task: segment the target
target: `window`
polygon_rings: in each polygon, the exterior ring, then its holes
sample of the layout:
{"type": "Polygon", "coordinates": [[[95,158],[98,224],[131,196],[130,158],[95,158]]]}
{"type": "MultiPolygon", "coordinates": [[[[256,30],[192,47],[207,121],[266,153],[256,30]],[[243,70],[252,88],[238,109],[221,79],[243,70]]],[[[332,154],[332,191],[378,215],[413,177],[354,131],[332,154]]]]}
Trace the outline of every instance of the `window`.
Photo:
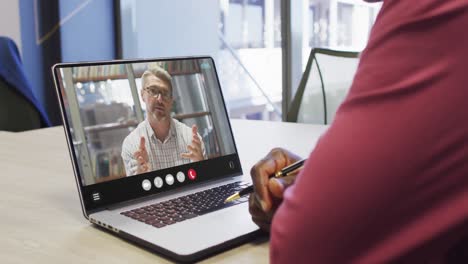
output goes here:
{"type": "Polygon", "coordinates": [[[195,1],[175,0],[161,0],[157,1],[145,0],[120,0],[122,48],[122,58],[140,58],[203,55],[211,55],[215,59],[219,77],[230,116],[234,118],[281,120],[282,72],[281,23],[280,0],[199,0],[195,1]]]}
{"type": "Polygon", "coordinates": [[[323,47],[340,50],[362,51],[367,43],[370,32],[382,4],[380,3],[368,3],[362,0],[302,0],[308,2],[309,11],[305,14],[303,29],[305,37],[309,46],[304,46],[302,62],[303,69],[305,69],[311,47],[323,47]]]}
{"type": "Polygon", "coordinates": [[[355,50],[362,50],[366,45],[372,26],[381,7],[381,3],[367,3],[362,0],[337,0],[333,1],[327,0],[309,0],[309,10],[307,23],[303,26],[308,29],[309,47],[328,47],[336,49],[355,50]]]}
{"type": "Polygon", "coordinates": [[[200,55],[210,55],[215,59],[219,77],[230,116],[234,118],[281,120],[282,99],[283,89],[295,90],[307,61],[310,49],[314,47],[325,47],[349,50],[362,50],[366,44],[371,27],[382,4],[370,4],[360,0],[298,0],[286,2],[279,0],[199,0],[195,1],[177,0],[120,0],[122,58],[143,58],[200,55]],[[281,28],[283,11],[282,4],[288,4],[294,12],[290,17],[292,25],[296,26],[294,34],[300,34],[300,42],[289,46],[301,51],[291,55],[292,83],[287,87],[283,87],[283,49],[281,28]]]}
{"type": "Polygon", "coordinates": [[[280,13],[280,0],[228,0],[220,2],[220,37],[221,43],[217,58],[219,73],[231,117],[240,118],[275,120],[281,120],[282,76],[281,18],[280,13]]]}

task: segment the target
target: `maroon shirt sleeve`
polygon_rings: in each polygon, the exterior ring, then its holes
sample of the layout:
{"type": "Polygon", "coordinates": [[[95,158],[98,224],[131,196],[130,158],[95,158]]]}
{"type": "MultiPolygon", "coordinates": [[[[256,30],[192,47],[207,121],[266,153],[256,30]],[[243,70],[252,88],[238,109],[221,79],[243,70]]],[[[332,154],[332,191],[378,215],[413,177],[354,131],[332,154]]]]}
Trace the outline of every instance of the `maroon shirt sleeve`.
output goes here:
{"type": "Polygon", "coordinates": [[[286,191],[284,200],[273,219],[270,258],[273,263],[381,263],[388,262],[409,263],[439,263],[445,261],[450,248],[468,234],[468,58],[468,2],[431,0],[413,1],[387,0],[384,4],[372,31],[368,45],[363,53],[353,84],[347,97],[339,109],[334,120],[311,154],[294,186],[286,191]]]}

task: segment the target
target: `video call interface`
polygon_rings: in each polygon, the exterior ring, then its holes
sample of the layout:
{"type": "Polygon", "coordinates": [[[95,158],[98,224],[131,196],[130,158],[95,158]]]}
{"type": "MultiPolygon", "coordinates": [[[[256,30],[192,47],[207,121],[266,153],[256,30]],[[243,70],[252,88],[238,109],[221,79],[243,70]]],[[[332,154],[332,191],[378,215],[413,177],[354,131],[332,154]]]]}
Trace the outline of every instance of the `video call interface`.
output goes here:
{"type": "MultiPolygon", "coordinates": [[[[58,69],[59,88],[62,94],[69,134],[82,185],[86,186],[125,178],[225,156],[236,152],[227,116],[213,63],[208,57],[201,59],[183,59],[162,61],[78,66],[63,66],[58,69]]],[[[188,169],[174,172],[170,176],[154,178],[154,184],[157,189],[177,182],[181,183],[195,180],[198,171],[188,169]]]]}

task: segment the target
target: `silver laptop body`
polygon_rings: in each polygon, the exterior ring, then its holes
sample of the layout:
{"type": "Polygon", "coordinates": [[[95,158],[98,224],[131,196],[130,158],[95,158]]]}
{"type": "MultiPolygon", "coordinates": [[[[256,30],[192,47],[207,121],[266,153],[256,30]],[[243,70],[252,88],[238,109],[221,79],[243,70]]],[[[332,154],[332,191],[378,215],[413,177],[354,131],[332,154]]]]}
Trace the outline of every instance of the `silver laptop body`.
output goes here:
{"type": "MultiPolygon", "coordinates": [[[[57,64],[52,69],[59,99],[65,131],[84,216],[92,223],[104,228],[116,235],[150,249],[176,261],[195,261],[245,242],[257,236],[259,229],[252,221],[248,211],[248,202],[243,201],[230,206],[175,221],[168,219],[169,224],[158,228],[141,220],[137,220],[127,215],[149,208],[155,214],[161,211],[158,206],[178,202],[175,209],[185,208],[186,202],[204,191],[229,184],[237,186],[235,190],[247,186],[242,182],[242,171],[213,59],[209,57],[187,57],[155,59],[90,62],[57,64]],[[179,102],[174,116],[190,113],[189,117],[181,117],[180,121],[188,125],[196,123],[208,154],[208,159],[127,177],[122,167],[123,160],[118,160],[119,147],[126,133],[130,133],[141,122],[145,115],[140,96],[142,92],[139,86],[141,73],[156,65],[163,68],[172,76],[174,100],[179,102]],[[175,175],[180,171],[190,174],[194,167],[199,175],[193,180],[186,179],[181,182],[176,179],[174,184],[170,186],[164,182],[164,175],[175,175]],[[156,177],[163,178],[164,187],[156,187],[156,177]]],[[[233,193],[225,193],[224,198],[233,193]]],[[[150,217],[151,213],[142,215],[150,217]]]]}

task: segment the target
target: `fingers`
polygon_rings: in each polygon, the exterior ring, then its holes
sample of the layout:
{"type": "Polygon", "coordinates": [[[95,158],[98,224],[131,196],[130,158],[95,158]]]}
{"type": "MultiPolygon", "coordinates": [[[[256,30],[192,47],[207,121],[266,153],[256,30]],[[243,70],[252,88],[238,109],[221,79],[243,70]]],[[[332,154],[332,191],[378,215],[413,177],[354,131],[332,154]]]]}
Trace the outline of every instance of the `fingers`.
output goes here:
{"type": "MultiPolygon", "coordinates": [[[[269,180],[272,175],[286,166],[291,164],[299,159],[299,157],[283,149],[277,148],[271,151],[267,156],[252,167],[251,172],[252,180],[254,185],[254,189],[260,200],[260,205],[264,212],[270,211],[272,207],[272,195],[269,189],[269,180]]],[[[281,193],[283,189],[279,188],[282,186],[275,186],[273,182],[273,187],[276,187],[277,191],[275,195],[281,193]]]]}
{"type": "Polygon", "coordinates": [[[284,192],[287,188],[293,184],[296,178],[297,174],[293,175],[291,175],[281,178],[270,178],[268,184],[268,188],[273,196],[277,198],[283,198],[284,192]]]}
{"type": "Polygon", "coordinates": [[[146,149],[145,142],[146,141],[145,137],[141,136],[140,138],[139,149],[136,151],[135,151],[133,155],[135,159],[139,160],[140,157],[142,157],[145,162],[146,160],[146,163],[149,159],[148,153],[146,149]]]}
{"type": "Polygon", "coordinates": [[[201,147],[201,140],[198,134],[198,129],[196,125],[193,125],[192,128],[192,144],[193,144],[197,145],[201,147]]]}
{"type": "Polygon", "coordinates": [[[263,159],[256,164],[251,170],[251,174],[252,180],[254,187],[255,194],[259,197],[262,210],[267,211],[271,208],[271,199],[269,194],[268,189],[267,183],[270,175],[275,172],[275,162],[271,160],[267,159],[263,159]]]}
{"type": "Polygon", "coordinates": [[[270,176],[274,174],[277,171],[286,166],[287,162],[286,156],[280,151],[276,150],[272,150],[264,159],[259,162],[252,168],[251,173],[255,191],[259,198],[262,209],[266,212],[270,211],[272,204],[272,200],[268,188],[268,183],[270,176]]]}
{"type": "Polygon", "coordinates": [[[129,170],[127,176],[135,175],[138,171],[138,165],[136,160],[132,159],[129,162],[129,170]]]}
{"type": "Polygon", "coordinates": [[[191,145],[187,146],[188,150],[194,155],[194,158],[196,158],[200,160],[203,160],[203,153],[201,145],[201,143],[199,143],[193,142],[191,145]]]}
{"type": "Polygon", "coordinates": [[[137,164],[141,166],[142,165],[146,163],[146,162],[143,158],[142,156],[139,156],[137,160],[137,164]]]}
{"type": "Polygon", "coordinates": [[[193,125],[192,126],[192,133],[194,136],[198,136],[198,128],[195,124],[193,125]]]}
{"type": "Polygon", "coordinates": [[[190,159],[192,162],[197,161],[203,160],[203,153],[201,145],[202,145],[201,140],[198,134],[198,128],[196,125],[192,125],[192,140],[191,144],[187,146],[187,150],[189,150],[185,153],[182,153],[181,156],[183,158],[190,159]]]}
{"type": "Polygon", "coordinates": [[[139,150],[146,150],[145,145],[145,137],[141,136],[140,139],[139,150]]]}
{"type": "Polygon", "coordinates": [[[261,207],[259,200],[254,193],[249,196],[249,213],[253,216],[251,217],[260,218],[265,215],[261,207]]]}
{"type": "Polygon", "coordinates": [[[189,150],[193,153],[200,154],[202,153],[201,146],[199,145],[194,144],[196,145],[189,145],[187,146],[188,150],[189,150]]]}
{"type": "Polygon", "coordinates": [[[137,172],[140,173],[146,172],[149,171],[149,165],[147,161],[141,156],[139,156],[136,161],[137,163],[137,172]]]}
{"type": "Polygon", "coordinates": [[[198,135],[199,134],[195,135],[192,137],[192,143],[193,145],[197,145],[197,146],[201,147],[201,141],[198,135]]]}
{"type": "Polygon", "coordinates": [[[141,173],[148,172],[149,170],[149,163],[148,165],[149,158],[148,154],[146,150],[145,143],[146,139],[142,135],[140,138],[139,146],[138,150],[134,152],[133,156],[136,161],[136,171],[137,173],[141,173]]]}
{"type": "Polygon", "coordinates": [[[195,161],[199,161],[204,159],[201,144],[201,140],[198,134],[198,128],[196,125],[192,125],[192,140],[191,144],[187,146],[188,150],[188,152],[180,154],[182,158],[190,159],[193,163],[195,161]]]}
{"type": "Polygon", "coordinates": [[[203,154],[201,148],[201,146],[197,145],[188,145],[187,148],[188,148],[188,152],[186,153],[182,153],[181,156],[182,158],[186,158],[191,160],[192,161],[198,161],[203,160],[203,154]]]}
{"type": "Polygon", "coordinates": [[[133,175],[142,173],[147,172],[150,170],[149,164],[146,162],[142,162],[142,159],[132,159],[129,164],[130,169],[129,170],[129,175],[133,175]]]}
{"type": "Polygon", "coordinates": [[[147,163],[146,163],[142,165],[137,167],[137,173],[142,173],[147,172],[149,171],[149,167],[147,163]]]}
{"type": "Polygon", "coordinates": [[[272,218],[272,214],[268,214],[264,212],[263,211],[260,207],[259,201],[258,200],[255,196],[255,194],[251,194],[249,198],[249,211],[251,215],[252,219],[252,221],[256,224],[263,230],[269,232],[270,230],[272,218]]]}
{"type": "Polygon", "coordinates": [[[147,153],[148,152],[139,150],[135,152],[134,151],[133,157],[137,160],[139,160],[141,157],[145,162],[149,161],[149,158],[147,153]]]}

